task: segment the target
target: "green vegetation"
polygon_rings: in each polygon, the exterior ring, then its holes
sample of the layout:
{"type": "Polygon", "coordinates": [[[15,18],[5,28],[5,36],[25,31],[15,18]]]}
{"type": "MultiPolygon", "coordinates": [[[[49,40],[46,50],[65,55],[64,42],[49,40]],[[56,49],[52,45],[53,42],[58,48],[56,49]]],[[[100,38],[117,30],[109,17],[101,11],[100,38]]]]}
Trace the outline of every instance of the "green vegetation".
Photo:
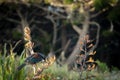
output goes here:
{"type": "Polygon", "coordinates": [[[120,70],[119,45],[120,47],[119,40],[120,35],[119,31],[120,21],[119,22],[120,12],[120,0],[21,0],[23,1],[17,0],[12,1],[6,0],[0,0],[0,11],[1,16],[0,21],[1,22],[0,29],[0,68],[0,80],[120,80],[120,71],[116,68],[117,66],[120,70]],[[30,48],[30,55],[32,52],[41,52],[47,55],[54,53],[54,58],[46,58],[44,62],[46,61],[47,65],[42,63],[38,63],[35,67],[36,67],[36,76],[33,72],[33,69],[31,65],[27,65],[19,71],[17,71],[17,67],[22,64],[26,57],[30,48]],[[18,46],[18,40],[21,40],[21,44],[18,46]],[[98,61],[100,60],[106,62],[105,63],[98,61]],[[87,33],[89,36],[84,37],[87,33]],[[25,32],[24,28],[27,27],[25,32]],[[95,61],[94,58],[99,60],[95,61]],[[11,46],[15,44],[15,47],[11,46]],[[90,37],[90,41],[88,38],[90,37]],[[94,56],[96,53],[96,57],[94,56]],[[22,54],[19,56],[17,55],[22,54]],[[24,50],[23,48],[24,45],[24,50]]]}
{"type": "MultiPolygon", "coordinates": [[[[69,71],[67,68],[69,67],[65,65],[61,66],[60,66],[56,63],[55,63],[52,65],[47,68],[49,69],[45,69],[38,77],[37,80],[80,80],[80,79],[84,80],[88,79],[86,80],[119,80],[120,78],[120,72],[115,69],[113,71],[109,72],[109,70],[106,64],[104,63],[99,62],[101,61],[97,61],[98,66],[97,67],[96,69],[89,71],[83,71],[81,78],[80,75],[80,71],[71,71],[73,70],[69,71]]],[[[23,68],[20,72],[16,71],[16,69],[23,61],[25,59],[20,56],[21,57],[15,57],[15,53],[11,52],[9,53],[11,54],[7,55],[6,45],[5,43],[4,50],[4,54],[3,56],[0,52],[0,65],[1,63],[0,70],[0,80],[27,80],[25,79],[31,80],[33,77],[31,69],[25,68],[23,68]]],[[[22,55],[24,52],[23,50],[23,52],[22,55]]],[[[11,50],[12,52],[12,49],[11,50]]]]}
{"type": "Polygon", "coordinates": [[[19,58],[15,58],[15,53],[11,52],[12,50],[11,48],[10,53],[11,54],[8,54],[6,49],[6,45],[5,43],[4,50],[4,54],[3,56],[0,52],[0,80],[16,80],[14,79],[20,80],[24,80],[26,75],[24,73],[26,72],[22,70],[23,71],[18,72],[17,73],[16,68],[20,62],[21,61],[23,61],[21,58],[19,62],[19,58]]]}

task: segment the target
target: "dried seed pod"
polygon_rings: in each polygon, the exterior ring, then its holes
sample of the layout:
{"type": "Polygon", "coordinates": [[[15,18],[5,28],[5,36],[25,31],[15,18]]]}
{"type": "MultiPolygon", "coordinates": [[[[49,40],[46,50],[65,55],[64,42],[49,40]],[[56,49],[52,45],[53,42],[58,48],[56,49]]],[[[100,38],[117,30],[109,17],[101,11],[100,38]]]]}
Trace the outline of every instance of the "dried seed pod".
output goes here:
{"type": "Polygon", "coordinates": [[[85,62],[94,62],[94,60],[91,56],[88,61],[85,62]]]}
{"type": "Polygon", "coordinates": [[[29,27],[28,26],[24,28],[24,40],[27,41],[31,41],[31,38],[30,34],[31,32],[29,27]]]}

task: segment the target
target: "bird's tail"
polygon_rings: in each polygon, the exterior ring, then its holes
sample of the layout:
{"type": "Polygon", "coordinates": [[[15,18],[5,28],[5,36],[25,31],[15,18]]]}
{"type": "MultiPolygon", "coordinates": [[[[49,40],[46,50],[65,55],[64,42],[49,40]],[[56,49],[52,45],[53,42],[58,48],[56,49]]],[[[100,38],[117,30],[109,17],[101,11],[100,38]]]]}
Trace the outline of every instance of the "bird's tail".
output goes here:
{"type": "Polygon", "coordinates": [[[17,69],[18,71],[22,69],[26,64],[24,63],[20,65],[17,69]]]}

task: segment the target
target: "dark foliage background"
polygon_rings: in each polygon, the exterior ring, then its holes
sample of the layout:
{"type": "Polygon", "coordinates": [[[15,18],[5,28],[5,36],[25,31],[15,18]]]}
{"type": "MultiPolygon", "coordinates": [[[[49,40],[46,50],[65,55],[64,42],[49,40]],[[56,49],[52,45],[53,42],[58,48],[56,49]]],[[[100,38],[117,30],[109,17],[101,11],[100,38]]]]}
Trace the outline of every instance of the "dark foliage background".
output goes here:
{"type": "MultiPolygon", "coordinates": [[[[53,47],[51,41],[52,43],[53,31],[53,24],[50,20],[45,17],[47,13],[47,12],[41,9],[34,6],[34,4],[36,4],[36,2],[30,2],[31,5],[26,4],[28,3],[24,3],[18,2],[19,3],[9,2],[1,2],[0,5],[0,51],[3,51],[3,47],[5,43],[11,44],[14,45],[17,41],[22,40],[22,42],[16,47],[15,52],[18,52],[16,53],[20,54],[24,48],[24,44],[22,28],[20,23],[21,21],[20,17],[17,13],[18,8],[25,19],[28,21],[31,32],[32,40],[35,44],[34,49],[35,51],[39,51],[44,53],[47,55],[49,51],[50,48],[53,47]],[[32,18],[34,20],[31,22],[32,18]]],[[[112,68],[112,66],[118,67],[120,70],[120,62],[119,64],[120,58],[120,49],[119,51],[120,45],[120,33],[119,29],[120,25],[120,19],[119,21],[120,15],[120,1],[119,1],[113,6],[110,5],[108,0],[95,0],[94,7],[97,9],[89,14],[92,14],[101,11],[104,9],[108,9],[95,17],[90,19],[93,20],[100,24],[101,27],[99,44],[98,45],[97,50],[96,48],[97,54],[95,55],[95,59],[99,59],[99,60],[107,63],[110,68],[112,68]],[[111,32],[110,29],[111,24],[110,21],[112,21],[112,26],[114,26],[113,30],[111,32]]],[[[57,42],[56,42],[54,50],[57,50],[59,47],[64,45],[64,43],[66,43],[68,39],[71,39],[71,42],[69,48],[66,52],[66,57],[68,57],[69,53],[72,51],[75,44],[78,38],[78,36],[71,26],[71,24],[62,19],[59,19],[58,27],[60,27],[60,28],[58,31],[57,42]],[[63,27],[61,29],[60,25],[61,26],[63,27]],[[62,37],[63,39],[63,40],[61,39],[62,37]],[[64,33],[63,35],[61,34],[64,33]]],[[[37,3],[39,5],[43,7],[47,7],[51,4],[47,3],[39,2],[41,3],[37,3]]],[[[94,29],[92,25],[91,30],[91,31],[94,36],[95,27],[94,29]]],[[[59,57],[60,53],[58,51],[55,55],[59,57]]],[[[72,2],[72,0],[69,1],[65,0],[67,4],[72,2]]],[[[8,50],[10,47],[8,44],[7,46],[8,50]]],[[[114,4],[114,2],[111,2],[111,4],[114,4]]],[[[63,13],[63,15],[66,15],[66,13],[63,13]]],[[[109,0],[111,1],[113,0],[109,0]]]]}

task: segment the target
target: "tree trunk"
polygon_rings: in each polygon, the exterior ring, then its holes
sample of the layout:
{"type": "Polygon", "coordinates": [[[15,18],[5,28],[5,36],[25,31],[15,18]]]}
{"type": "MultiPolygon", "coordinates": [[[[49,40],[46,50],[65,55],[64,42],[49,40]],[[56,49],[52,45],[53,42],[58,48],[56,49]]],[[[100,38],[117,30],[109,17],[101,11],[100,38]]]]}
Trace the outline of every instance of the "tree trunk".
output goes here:
{"type": "Polygon", "coordinates": [[[82,27],[84,28],[80,31],[82,32],[79,32],[79,37],[74,49],[69,57],[66,62],[66,64],[70,64],[70,63],[74,62],[76,55],[78,55],[81,51],[80,50],[80,46],[81,48],[85,45],[81,44],[80,43],[80,42],[84,42],[84,39],[83,39],[88,32],[89,26],[89,16],[86,16],[85,20],[82,27]]]}

